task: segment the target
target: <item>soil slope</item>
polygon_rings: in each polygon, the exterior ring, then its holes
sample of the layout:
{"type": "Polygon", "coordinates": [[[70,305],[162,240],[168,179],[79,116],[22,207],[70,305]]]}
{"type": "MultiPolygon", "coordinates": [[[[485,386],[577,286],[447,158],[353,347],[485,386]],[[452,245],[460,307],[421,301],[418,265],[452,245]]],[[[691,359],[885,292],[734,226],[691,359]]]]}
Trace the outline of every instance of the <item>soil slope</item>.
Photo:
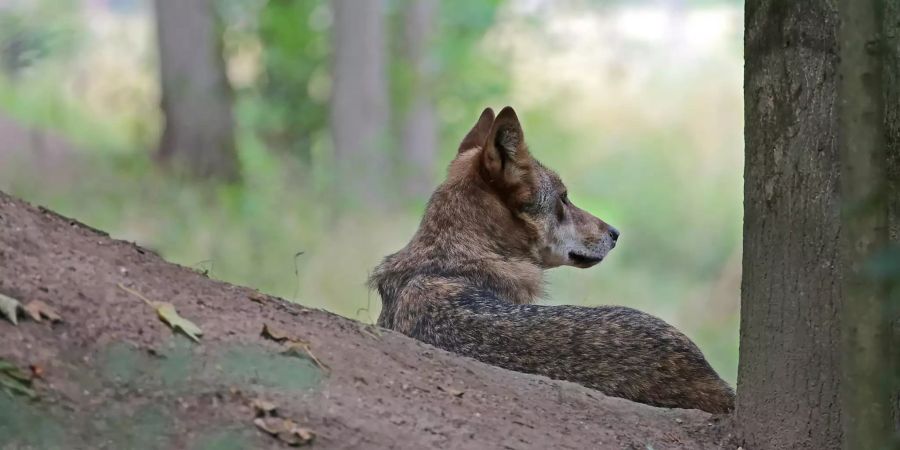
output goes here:
{"type": "Polygon", "coordinates": [[[51,324],[20,317],[18,326],[0,318],[0,360],[13,363],[32,376],[36,399],[0,391],[0,448],[229,449],[286,448],[285,444],[255,427],[253,401],[262,398],[278,406],[276,413],[316,433],[312,448],[378,448],[423,449],[437,448],[686,449],[721,448],[728,439],[725,420],[699,411],[660,409],[609,397],[574,384],[508,371],[444,352],[401,335],[208,278],[192,270],[165,262],[162,258],[131,243],[116,240],[75,221],[0,193],[0,292],[25,304],[39,299],[62,315],[62,322],[51,324]],[[162,322],[153,307],[119,285],[154,301],[172,302],[179,314],[203,329],[199,344],[191,341],[162,322]],[[261,334],[264,326],[288,341],[278,342],[261,334]],[[285,354],[291,340],[308,342],[307,353],[302,344],[285,354]]]}

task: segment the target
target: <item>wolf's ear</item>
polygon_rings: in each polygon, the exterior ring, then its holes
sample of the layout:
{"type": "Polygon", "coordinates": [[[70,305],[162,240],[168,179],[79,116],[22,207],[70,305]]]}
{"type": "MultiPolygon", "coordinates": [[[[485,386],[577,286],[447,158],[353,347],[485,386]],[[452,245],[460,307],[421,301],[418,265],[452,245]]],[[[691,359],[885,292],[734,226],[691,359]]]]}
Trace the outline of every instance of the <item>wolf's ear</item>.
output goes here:
{"type": "Polygon", "coordinates": [[[522,173],[522,169],[530,163],[530,158],[524,138],[524,134],[518,118],[513,108],[508,106],[501,111],[493,122],[483,154],[483,164],[486,173],[491,180],[502,180],[509,184],[515,184],[522,173]]]}
{"type": "Polygon", "coordinates": [[[489,107],[484,109],[476,123],[461,142],[458,149],[458,153],[477,147],[481,148],[484,147],[491,129],[495,116],[494,111],[489,107]]]}

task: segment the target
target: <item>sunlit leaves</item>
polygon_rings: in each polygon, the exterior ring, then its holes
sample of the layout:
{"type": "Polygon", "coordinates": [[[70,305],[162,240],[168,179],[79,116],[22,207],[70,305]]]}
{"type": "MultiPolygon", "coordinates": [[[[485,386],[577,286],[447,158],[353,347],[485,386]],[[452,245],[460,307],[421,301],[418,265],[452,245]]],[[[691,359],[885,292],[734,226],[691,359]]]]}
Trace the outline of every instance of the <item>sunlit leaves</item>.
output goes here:
{"type": "Polygon", "coordinates": [[[0,293],[0,314],[14,324],[17,324],[17,318],[18,310],[22,307],[18,300],[0,293]]]}
{"type": "Polygon", "coordinates": [[[148,299],[142,294],[121,284],[117,285],[123,290],[139,298],[154,308],[159,318],[168,325],[175,331],[180,331],[194,341],[199,343],[199,337],[203,334],[202,330],[192,322],[180,316],[173,304],[166,302],[153,301],[148,299]]]}

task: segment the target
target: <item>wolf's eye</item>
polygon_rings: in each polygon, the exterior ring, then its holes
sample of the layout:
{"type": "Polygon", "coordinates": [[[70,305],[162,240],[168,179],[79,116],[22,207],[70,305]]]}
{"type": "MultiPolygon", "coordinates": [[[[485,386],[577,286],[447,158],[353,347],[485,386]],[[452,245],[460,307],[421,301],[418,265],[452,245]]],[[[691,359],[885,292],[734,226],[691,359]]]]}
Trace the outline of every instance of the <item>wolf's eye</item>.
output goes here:
{"type": "Polygon", "coordinates": [[[565,219],[565,205],[569,203],[564,193],[556,203],[556,209],[555,213],[558,221],[561,222],[565,219]]]}
{"type": "Polygon", "coordinates": [[[567,192],[564,192],[560,195],[560,199],[563,204],[568,206],[570,203],[567,194],[567,192]]]}

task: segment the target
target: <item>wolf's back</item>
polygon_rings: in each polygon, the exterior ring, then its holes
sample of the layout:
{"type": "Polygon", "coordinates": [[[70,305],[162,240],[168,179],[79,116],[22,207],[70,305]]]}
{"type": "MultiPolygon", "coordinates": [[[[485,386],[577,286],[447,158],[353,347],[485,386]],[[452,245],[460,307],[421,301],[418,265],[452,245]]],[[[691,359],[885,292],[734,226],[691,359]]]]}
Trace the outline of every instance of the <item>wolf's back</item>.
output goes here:
{"type": "Polygon", "coordinates": [[[609,306],[596,307],[519,305],[501,301],[488,292],[465,288],[453,298],[427,302],[411,329],[399,331],[443,349],[512,370],[543,375],[555,379],[572,381],[598,390],[606,394],[657,406],[701,409],[713,413],[730,412],[734,407],[734,393],[709,365],[696,345],[675,328],[652,316],[627,307],[609,306]]]}

